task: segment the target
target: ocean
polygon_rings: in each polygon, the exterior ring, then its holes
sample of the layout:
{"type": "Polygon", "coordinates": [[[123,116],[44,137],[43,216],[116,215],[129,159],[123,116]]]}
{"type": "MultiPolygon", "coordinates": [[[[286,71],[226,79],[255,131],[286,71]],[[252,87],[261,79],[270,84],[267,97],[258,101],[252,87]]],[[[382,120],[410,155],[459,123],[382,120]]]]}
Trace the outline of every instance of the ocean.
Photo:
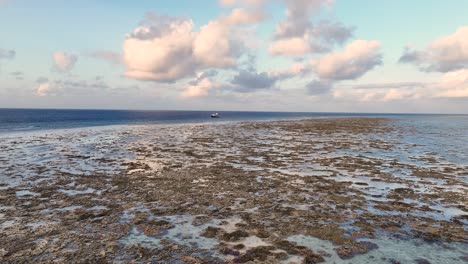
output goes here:
{"type": "Polygon", "coordinates": [[[447,115],[393,114],[371,113],[338,113],[316,112],[259,112],[237,111],[219,111],[220,118],[210,118],[212,111],[171,111],[149,110],[77,110],[55,109],[0,109],[0,133],[8,132],[74,128],[113,125],[138,124],[160,124],[183,123],[223,122],[227,121],[272,120],[287,119],[333,117],[379,117],[402,118],[412,118],[443,117],[447,115]]]}

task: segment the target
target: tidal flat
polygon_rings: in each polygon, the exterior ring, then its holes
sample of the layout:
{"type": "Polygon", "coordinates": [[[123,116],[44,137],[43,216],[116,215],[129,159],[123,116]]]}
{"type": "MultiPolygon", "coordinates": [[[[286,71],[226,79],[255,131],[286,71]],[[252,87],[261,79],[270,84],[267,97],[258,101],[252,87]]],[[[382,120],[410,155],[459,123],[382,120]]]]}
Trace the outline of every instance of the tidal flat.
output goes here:
{"type": "Polygon", "coordinates": [[[457,121],[438,119],[421,121],[386,118],[317,118],[317,119],[189,124],[139,125],[43,131],[0,135],[0,263],[323,263],[468,263],[468,129],[457,121]]]}

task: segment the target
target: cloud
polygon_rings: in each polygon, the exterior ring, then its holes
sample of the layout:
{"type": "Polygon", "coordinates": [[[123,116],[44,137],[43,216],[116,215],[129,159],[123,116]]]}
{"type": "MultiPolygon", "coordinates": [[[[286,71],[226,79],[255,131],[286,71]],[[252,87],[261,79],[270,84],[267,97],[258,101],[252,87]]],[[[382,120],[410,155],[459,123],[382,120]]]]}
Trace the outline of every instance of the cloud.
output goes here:
{"type": "Polygon", "coordinates": [[[311,26],[310,30],[301,36],[294,36],[286,38],[278,38],[269,46],[269,53],[273,55],[280,55],[295,56],[304,55],[310,53],[323,53],[331,50],[336,45],[341,45],[349,39],[352,35],[353,28],[348,28],[341,24],[322,21],[316,26],[311,26]]]}
{"type": "Polygon", "coordinates": [[[3,49],[0,48],[0,60],[3,59],[8,59],[10,60],[15,58],[16,54],[17,53],[13,50],[9,50],[3,49]]]}
{"type": "Polygon", "coordinates": [[[278,24],[275,35],[275,38],[286,38],[303,36],[309,30],[312,25],[310,19],[310,17],[320,10],[324,5],[330,4],[330,1],[318,0],[283,0],[286,6],[286,19],[278,24]]]}
{"type": "Polygon", "coordinates": [[[255,91],[272,89],[278,81],[284,80],[293,76],[290,74],[281,74],[266,72],[257,72],[254,68],[254,64],[255,58],[249,57],[245,67],[247,69],[241,69],[237,71],[230,81],[226,83],[215,81],[214,78],[219,72],[212,70],[198,73],[195,79],[187,84],[186,88],[181,95],[183,97],[204,97],[209,95],[215,88],[217,96],[221,96],[221,93],[228,94],[233,96],[237,93],[241,93],[244,94],[255,91]]]}
{"type": "Polygon", "coordinates": [[[468,69],[463,69],[444,74],[438,82],[412,82],[390,83],[360,85],[352,86],[349,90],[342,87],[334,90],[333,94],[335,98],[342,99],[349,101],[372,102],[408,101],[425,99],[456,98],[468,98],[468,69]]]}
{"type": "Polygon", "coordinates": [[[37,78],[36,83],[41,84],[45,83],[49,81],[49,79],[45,77],[38,77],[38,80],[37,78]]]}
{"type": "Polygon", "coordinates": [[[124,61],[127,67],[127,71],[124,75],[130,78],[142,80],[148,80],[164,82],[171,82],[187,76],[193,73],[197,67],[195,59],[193,55],[193,44],[195,33],[192,31],[194,26],[191,20],[148,14],[143,25],[136,28],[127,38],[124,43],[124,61]]]}
{"type": "Polygon", "coordinates": [[[76,63],[78,59],[75,55],[60,51],[57,51],[52,54],[53,59],[53,65],[55,69],[59,72],[68,72],[72,70],[76,63]]]}
{"type": "Polygon", "coordinates": [[[333,84],[332,83],[328,81],[319,80],[315,80],[309,83],[308,83],[306,87],[309,95],[316,95],[314,96],[320,95],[327,94],[332,90],[333,86],[333,84]]]}
{"type": "Polygon", "coordinates": [[[207,24],[201,27],[199,31],[195,31],[193,22],[188,19],[148,14],[140,26],[128,35],[124,43],[124,61],[127,67],[125,76],[135,79],[162,82],[173,82],[192,75],[196,72],[212,68],[231,68],[235,66],[238,59],[245,50],[245,33],[242,28],[262,20],[262,16],[255,12],[250,12],[235,8],[230,14],[211,21],[207,24]]]}
{"type": "Polygon", "coordinates": [[[240,70],[234,77],[231,82],[231,84],[237,86],[236,90],[244,92],[253,90],[262,89],[268,89],[274,86],[279,77],[269,75],[268,73],[264,72],[259,73],[245,70],[240,70]]]}
{"type": "Polygon", "coordinates": [[[9,73],[17,79],[15,80],[24,80],[24,73],[20,71],[17,71],[9,73]]]}
{"type": "Polygon", "coordinates": [[[383,102],[395,101],[410,100],[420,99],[427,96],[422,95],[420,90],[406,89],[370,89],[334,89],[332,93],[334,98],[336,99],[353,102],[364,102],[368,103],[383,102]]]}
{"type": "Polygon", "coordinates": [[[423,50],[415,50],[407,46],[399,60],[402,63],[410,63],[419,67],[422,71],[433,72],[447,72],[467,68],[468,66],[468,26],[464,26],[456,30],[456,32],[450,35],[439,38],[431,43],[423,50]]]}
{"type": "Polygon", "coordinates": [[[195,60],[201,65],[205,67],[212,67],[225,68],[233,66],[236,64],[238,56],[240,56],[242,52],[242,43],[235,38],[232,38],[231,33],[226,25],[219,21],[212,21],[202,27],[196,36],[193,43],[193,55],[195,60]]]}
{"type": "Polygon", "coordinates": [[[69,94],[84,93],[92,93],[99,90],[99,91],[106,90],[110,89],[110,86],[100,80],[90,80],[92,81],[84,80],[60,80],[50,81],[44,77],[39,77],[36,82],[38,84],[36,88],[36,95],[41,97],[52,96],[57,96],[69,94]]]}
{"type": "Polygon", "coordinates": [[[311,52],[311,47],[309,44],[309,40],[308,35],[304,37],[293,37],[285,39],[280,39],[271,44],[269,48],[269,53],[273,55],[284,55],[297,56],[305,54],[311,52]]]}
{"type": "Polygon", "coordinates": [[[270,72],[269,74],[273,76],[276,76],[281,79],[285,79],[297,77],[304,77],[309,74],[312,70],[312,68],[310,64],[302,63],[295,63],[290,66],[291,67],[270,72]]]}
{"type": "Polygon", "coordinates": [[[459,70],[447,73],[444,74],[439,84],[439,92],[435,95],[438,97],[448,97],[452,98],[461,97],[468,97],[468,68],[459,70]]]}
{"type": "Polygon", "coordinates": [[[183,97],[187,97],[185,98],[192,97],[201,97],[206,96],[208,95],[208,91],[216,86],[215,82],[214,84],[210,79],[204,79],[197,83],[198,84],[189,85],[185,91],[180,95],[183,97]]]}
{"type": "Polygon", "coordinates": [[[224,7],[229,7],[237,5],[252,6],[260,6],[267,2],[266,0],[218,0],[219,4],[224,7]]]}
{"type": "Polygon", "coordinates": [[[41,97],[52,96],[56,96],[63,92],[63,86],[61,83],[53,82],[46,82],[38,85],[38,86],[36,89],[36,94],[41,97]]]}
{"type": "Polygon", "coordinates": [[[223,18],[222,19],[223,22],[228,24],[235,25],[246,25],[258,23],[262,21],[266,18],[266,15],[261,11],[260,10],[248,11],[244,9],[240,8],[236,8],[227,16],[223,18]]]}
{"type": "Polygon", "coordinates": [[[397,88],[395,89],[404,88],[405,88],[426,87],[429,83],[419,82],[395,82],[391,83],[378,83],[362,84],[353,86],[354,89],[384,89],[397,88]]]}
{"type": "Polygon", "coordinates": [[[341,45],[345,43],[349,39],[353,36],[354,27],[347,27],[340,22],[336,22],[325,20],[318,22],[318,24],[312,27],[312,35],[317,36],[321,38],[323,43],[330,45],[337,44],[341,45]]]}
{"type": "Polygon", "coordinates": [[[122,56],[120,53],[112,51],[104,50],[97,50],[99,51],[95,51],[88,54],[90,57],[98,59],[101,59],[115,65],[118,64],[122,63],[122,56]]]}
{"type": "Polygon", "coordinates": [[[195,80],[190,83],[193,84],[194,84],[206,78],[209,78],[214,77],[218,75],[218,71],[214,70],[206,70],[208,71],[200,72],[198,73],[195,80]]]}
{"type": "Polygon", "coordinates": [[[17,71],[9,73],[13,76],[19,76],[23,75],[23,72],[19,71],[17,71]]]}
{"type": "Polygon", "coordinates": [[[199,97],[203,97],[208,95],[210,90],[221,86],[220,84],[214,81],[210,78],[214,76],[218,73],[215,71],[210,71],[208,72],[202,72],[198,74],[196,80],[189,83],[186,88],[185,91],[182,92],[181,96],[185,98],[199,97]]]}
{"type": "Polygon", "coordinates": [[[320,9],[331,4],[332,1],[322,0],[283,0],[286,5],[286,19],[278,24],[274,35],[274,39],[269,48],[270,54],[275,55],[297,56],[312,53],[322,53],[330,51],[336,45],[343,45],[353,34],[354,28],[344,26],[343,23],[324,20],[314,23],[311,19],[320,9]]]}
{"type": "Polygon", "coordinates": [[[256,62],[257,58],[252,55],[248,55],[245,62],[242,63],[242,68],[237,70],[236,74],[232,78],[227,86],[227,90],[245,93],[263,89],[264,90],[273,88],[277,82],[281,81],[298,76],[298,71],[300,71],[300,66],[288,68],[283,70],[267,72],[259,72],[256,68],[256,62]]]}
{"type": "Polygon", "coordinates": [[[348,44],[342,52],[333,52],[326,55],[314,62],[314,68],[317,75],[322,79],[332,80],[336,81],[343,80],[352,80],[360,77],[377,66],[382,64],[382,56],[380,52],[380,42],[377,41],[356,40],[349,44],[348,44]]]}

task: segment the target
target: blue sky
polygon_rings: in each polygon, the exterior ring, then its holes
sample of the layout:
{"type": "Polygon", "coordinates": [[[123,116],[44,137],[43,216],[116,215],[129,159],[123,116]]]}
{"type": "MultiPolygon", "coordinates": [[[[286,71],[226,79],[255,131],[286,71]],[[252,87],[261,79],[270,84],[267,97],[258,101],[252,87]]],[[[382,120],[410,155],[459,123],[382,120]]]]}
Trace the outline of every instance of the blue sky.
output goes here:
{"type": "Polygon", "coordinates": [[[468,20],[464,11],[468,10],[468,1],[393,1],[295,0],[167,1],[157,0],[135,1],[64,1],[0,0],[0,107],[77,108],[246,110],[385,112],[423,112],[468,113],[468,20]]]}

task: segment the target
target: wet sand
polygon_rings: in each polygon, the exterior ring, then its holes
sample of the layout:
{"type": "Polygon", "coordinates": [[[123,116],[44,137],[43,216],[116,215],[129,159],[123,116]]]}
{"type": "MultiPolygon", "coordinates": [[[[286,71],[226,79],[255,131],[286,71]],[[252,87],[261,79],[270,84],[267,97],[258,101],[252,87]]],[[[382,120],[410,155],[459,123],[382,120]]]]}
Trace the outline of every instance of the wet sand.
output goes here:
{"type": "Polygon", "coordinates": [[[441,153],[426,151],[423,144],[403,140],[418,132],[398,125],[393,120],[377,118],[332,118],[303,120],[201,124],[131,126],[42,132],[3,136],[0,140],[0,258],[1,263],[43,262],[76,263],[128,262],[143,263],[468,263],[468,166],[446,160],[441,153]]]}

